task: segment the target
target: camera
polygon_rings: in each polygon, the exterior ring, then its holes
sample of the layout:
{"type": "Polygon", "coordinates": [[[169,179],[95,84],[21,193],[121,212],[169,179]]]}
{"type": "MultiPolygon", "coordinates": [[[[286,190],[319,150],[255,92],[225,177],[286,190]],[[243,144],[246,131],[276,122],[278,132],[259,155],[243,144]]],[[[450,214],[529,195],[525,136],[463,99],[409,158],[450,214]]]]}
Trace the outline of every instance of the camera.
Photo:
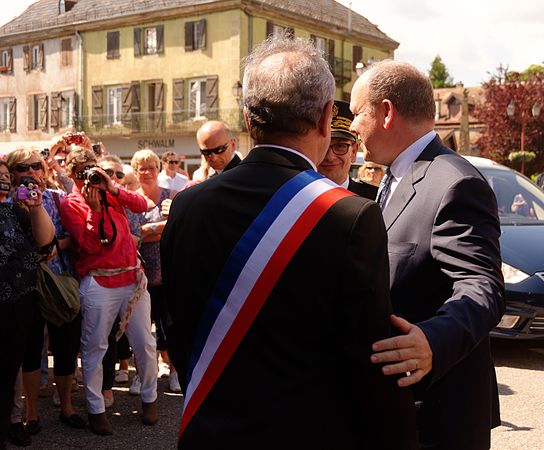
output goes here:
{"type": "Polygon", "coordinates": [[[21,201],[28,200],[33,200],[37,199],[39,187],[36,181],[33,177],[27,176],[22,176],[20,180],[20,184],[16,192],[16,198],[21,201]]]}
{"type": "Polygon", "coordinates": [[[101,151],[100,144],[92,144],[92,148],[94,153],[98,156],[101,156],[101,151]]]}
{"type": "Polygon", "coordinates": [[[49,157],[50,153],[50,152],[48,148],[44,148],[44,149],[40,151],[40,155],[45,159],[49,157]]]}
{"type": "Polygon", "coordinates": [[[85,167],[83,171],[81,171],[78,177],[79,179],[88,180],[89,182],[90,183],[95,185],[100,184],[103,178],[101,174],[100,173],[93,170],[89,167],[85,167]]]}

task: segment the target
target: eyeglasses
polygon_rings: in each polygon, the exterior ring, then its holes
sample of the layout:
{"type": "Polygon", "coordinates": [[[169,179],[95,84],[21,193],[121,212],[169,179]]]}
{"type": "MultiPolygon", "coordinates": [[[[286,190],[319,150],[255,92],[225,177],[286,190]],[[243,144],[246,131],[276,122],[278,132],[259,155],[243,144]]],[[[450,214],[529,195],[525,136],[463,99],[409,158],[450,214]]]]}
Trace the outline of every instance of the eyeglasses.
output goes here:
{"type": "Polygon", "coordinates": [[[380,167],[374,166],[367,166],[366,165],[365,170],[374,171],[381,171],[384,170],[380,167]]]}
{"type": "Polygon", "coordinates": [[[120,179],[124,178],[125,174],[124,172],[120,171],[115,171],[111,169],[103,169],[106,174],[110,177],[113,177],[114,175],[119,179],[120,179]]]}
{"type": "Polygon", "coordinates": [[[178,164],[181,162],[178,160],[171,160],[166,163],[170,164],[178,164]]]}
{"type": "Polygon", "coordinates": [[[95,167],[98,167],[94,164],[90,165],[87,165],[81,170],[75,173],[75,178],[79,180],[86,180],[87,178],[87,172],[91,169],[95,167]]]}
{"type": "Polygon", "coordinates": [[[15,166],[15,170],[20,173],[27,172],[31,168],[35,171],[39,170],[43,170],[43,167],[41,162],[36,162],[34,163],[26,164],[20,163],[15,166]]]}
{"type": "Polygon", "coordinates": [[[338,156],[341,156],[346,154],[349,150],[351,146],[351,144],[345,143],[336,143],[334,144],[330,144],[329,146],[329,150],[332,149],[333,153],[338,156]]]}
{"type": "Polygon", "coordinates": [[[213,153],[214,154],[220,154],[226,151],[227,148],[229,144],[229,142],[227,142],[227,143],[221,146],[215,148],[209,149],[200,149],[201,154],[204,156],[209,156],[213,153]]]}
{"type": "Polygon", "coordinates": [[[155,165],[155,167],[138,167],[138,172],[144,174],[142,173],[156,171],[158,169],[155,165]]]}

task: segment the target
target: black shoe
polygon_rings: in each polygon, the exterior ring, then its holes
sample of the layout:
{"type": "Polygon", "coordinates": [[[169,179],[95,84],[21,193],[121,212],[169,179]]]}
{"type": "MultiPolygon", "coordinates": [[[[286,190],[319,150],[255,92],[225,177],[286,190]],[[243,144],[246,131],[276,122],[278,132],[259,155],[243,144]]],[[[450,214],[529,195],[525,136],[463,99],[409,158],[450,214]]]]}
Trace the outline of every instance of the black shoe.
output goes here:
{"type": "Polygon", "coordinates": [[[82,417],[75,413],[70,416],[68,416],[61,412],[59,416],[59,420],[70,427],[78,429],[81,429],[86,427],[86,423],[82,417]]]}
{"type": "Polygon", "coordinates": [[[22,422],[11,424],[8,433],[8,438],[14,445],[22,447],[31,445],[32,441],[31,437],[22,422]]]}
{"type": "Polygon", "coordinates": [[[30,420],[26,422],[25,427],[26,430],[29,434],[34,435],[39,433],[42,429],[39,419],[35,420],[30,420]]]}

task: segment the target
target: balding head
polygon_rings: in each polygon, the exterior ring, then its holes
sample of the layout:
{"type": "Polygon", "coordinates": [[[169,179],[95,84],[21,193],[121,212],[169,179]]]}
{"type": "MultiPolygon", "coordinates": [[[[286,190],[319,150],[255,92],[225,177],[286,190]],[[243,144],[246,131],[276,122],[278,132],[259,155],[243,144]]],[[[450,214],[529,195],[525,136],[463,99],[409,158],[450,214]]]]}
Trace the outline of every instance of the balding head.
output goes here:
{"type": "Polygon", "coordinates": [[[235,150],[236,142],[229,128],[223,122],[217,121],[209,121],[202,125],[197,132],[196,137],[198,146],[209,165],[217,172],[221,172],[230,161],[235,150]]]}

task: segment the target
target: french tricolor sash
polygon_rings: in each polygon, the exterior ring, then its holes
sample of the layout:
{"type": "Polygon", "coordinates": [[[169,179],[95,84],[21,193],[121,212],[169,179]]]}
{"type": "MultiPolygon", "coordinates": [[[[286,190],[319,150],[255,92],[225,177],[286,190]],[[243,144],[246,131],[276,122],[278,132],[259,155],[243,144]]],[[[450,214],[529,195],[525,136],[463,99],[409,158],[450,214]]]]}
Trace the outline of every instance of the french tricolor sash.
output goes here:
{"type": "Polygon", "coordinates": [[[353,194],[312,170],[307,170],[287,181],[274,195],[244,233],[227,260],[208,303],[198,330],[190,360],[187,377],[189,381],[186,391],[179,438],[220,375],[254,320],[288,263],[314,227],[331,206],[341,199],[353,194]]]}

